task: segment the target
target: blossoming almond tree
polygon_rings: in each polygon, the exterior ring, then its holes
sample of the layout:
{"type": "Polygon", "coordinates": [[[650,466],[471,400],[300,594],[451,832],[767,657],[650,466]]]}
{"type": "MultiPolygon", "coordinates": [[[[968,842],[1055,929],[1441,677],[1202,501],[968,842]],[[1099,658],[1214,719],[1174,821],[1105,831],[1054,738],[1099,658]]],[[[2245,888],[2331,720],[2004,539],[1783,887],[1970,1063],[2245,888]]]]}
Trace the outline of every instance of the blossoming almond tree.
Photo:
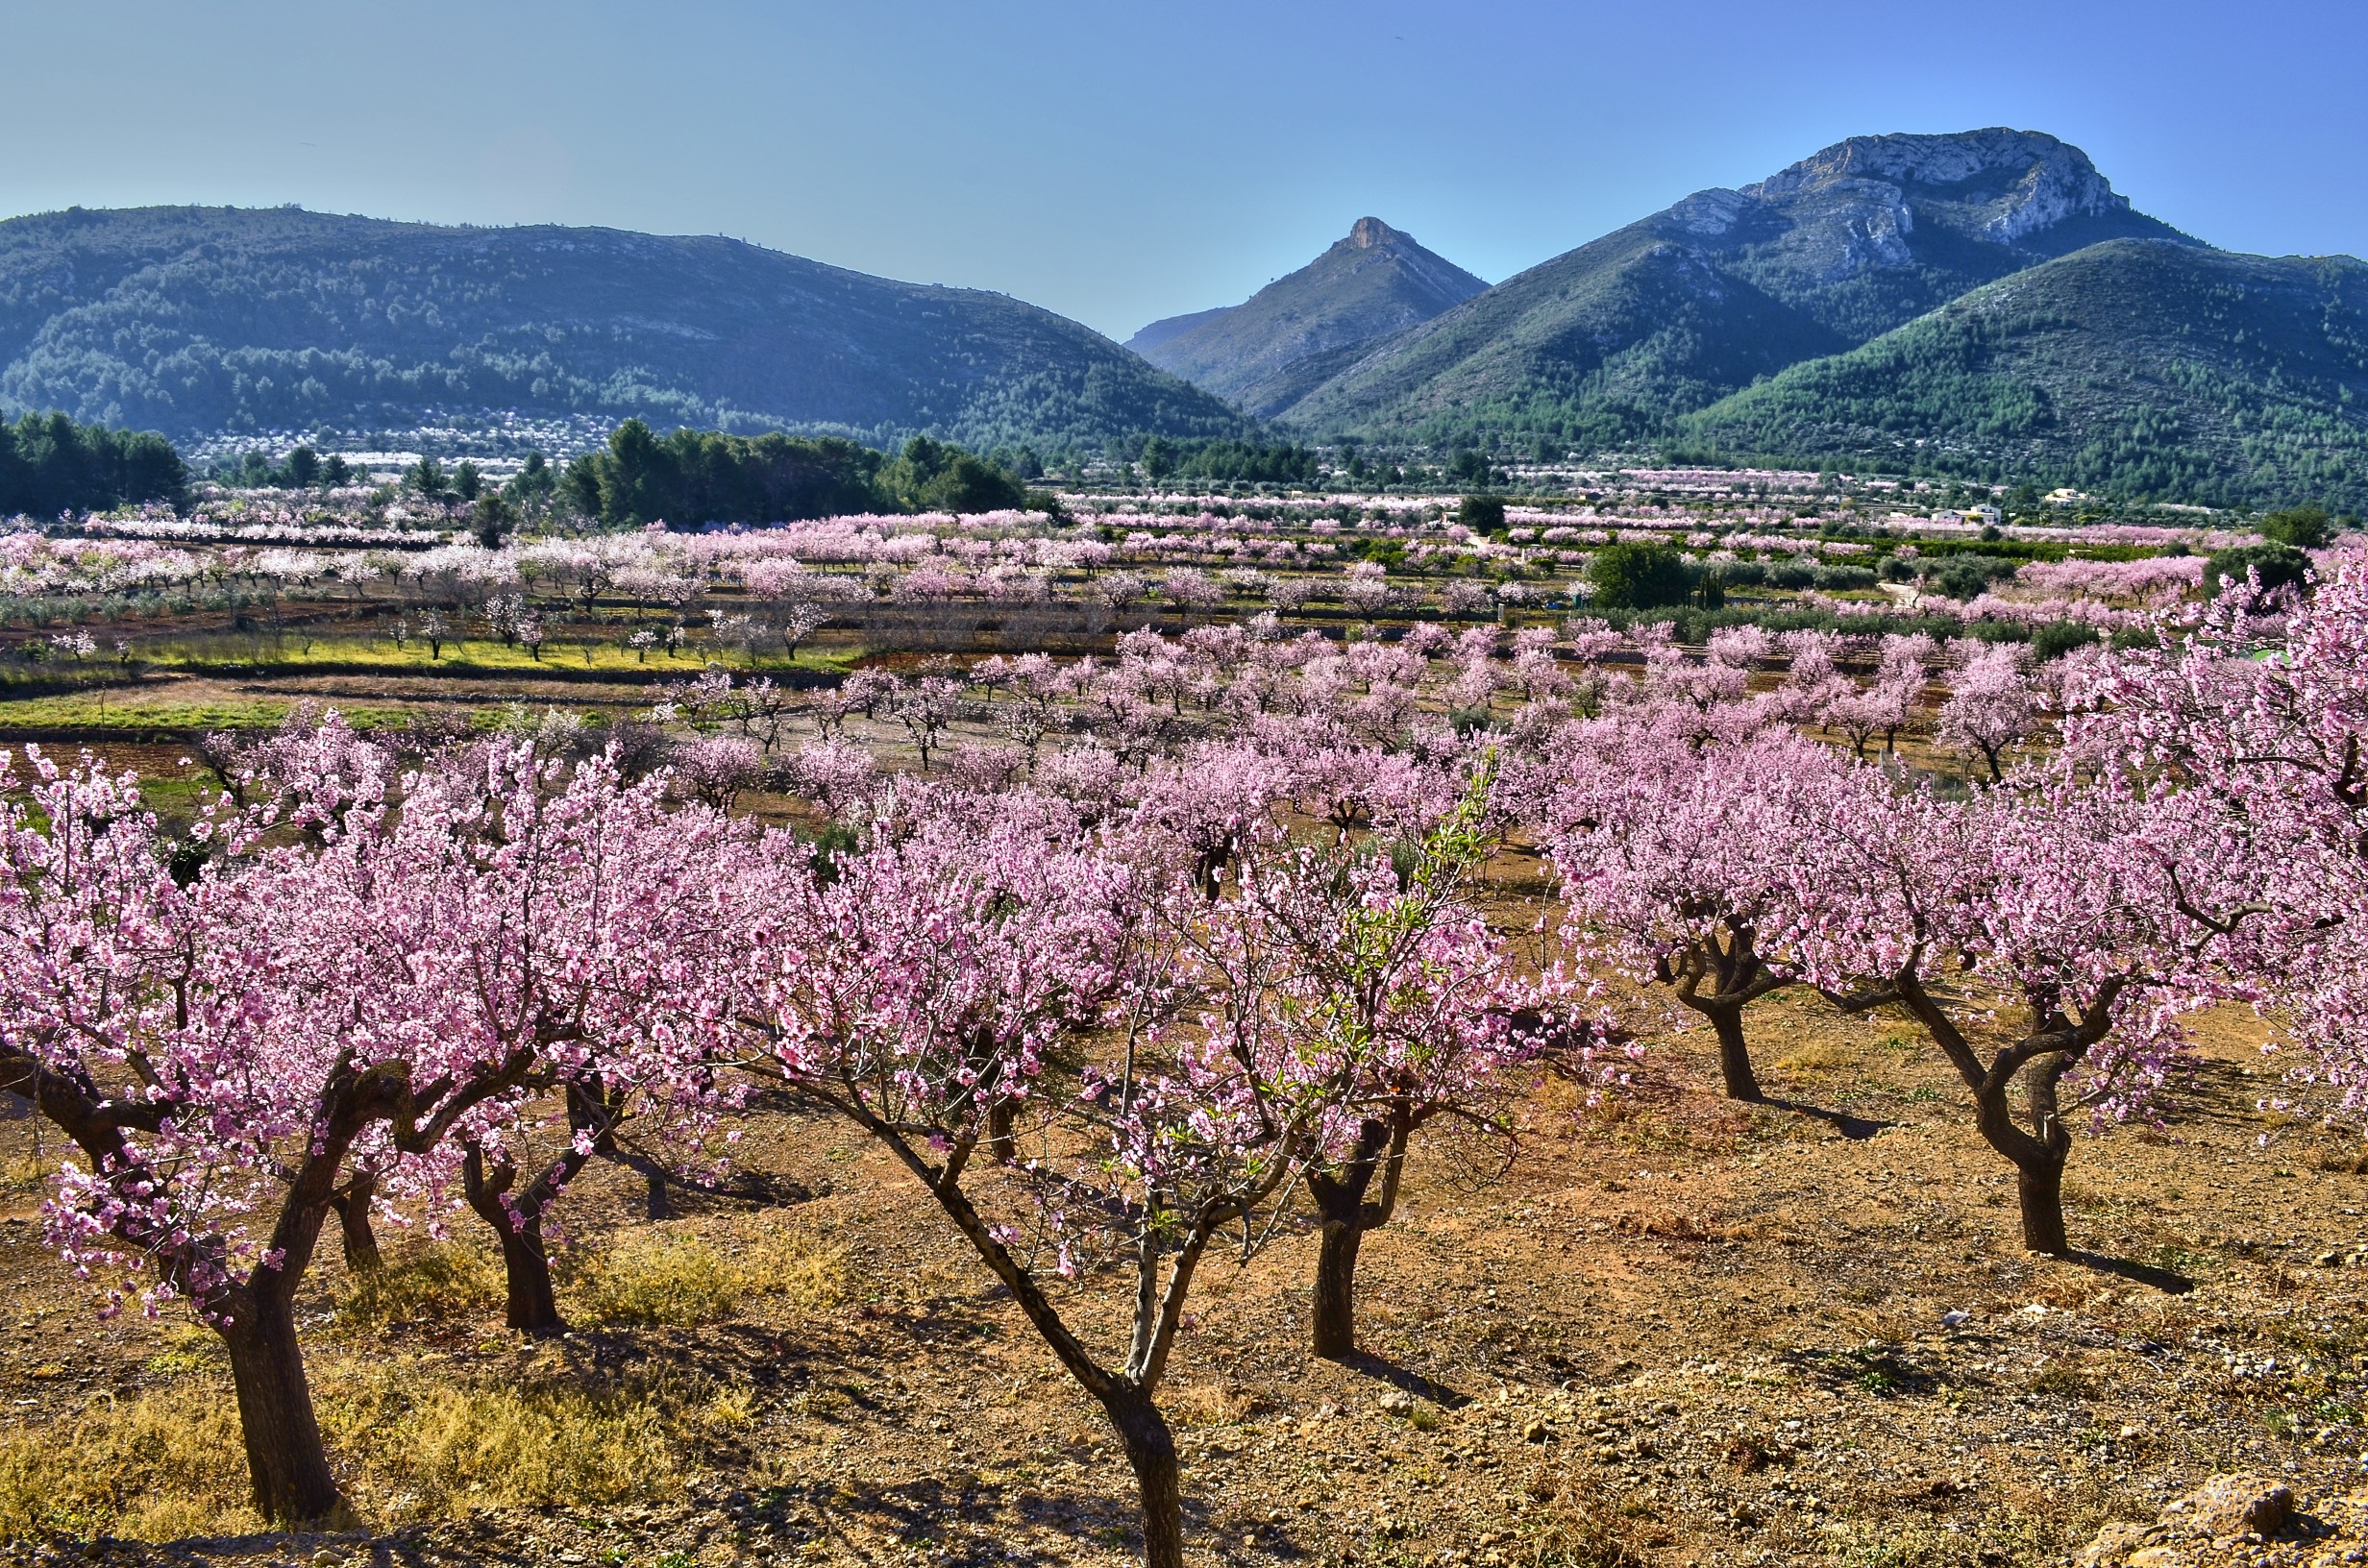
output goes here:
{"type": "Polygon", "coordinates": [[[1936,737],[1944,747],[1980,756],[1994,783],[2004,781],[2006,755],[2031,734],[2037,712],[2037,694],[2021,662],[2021,650],[2012,645],[2001,644],[1974,650],[1951,682],[1949,697],[1938,712],[1936,737]]]}
{"type": "Polygon", "coordinates": [[[753,831],[701,804],[668,810],[663,774],[626,786],[606,756],[567,768],[538,761],[525,745],[482,758],[483,777],[432,772],[411,778],[395,834],[420,841],[408,863],[440,912],[437,941],[465,959],[466,981],[446,1002],[447,1022],[490,1054],[516,1041],[531,1043],[535,1065],[520,1088],[463,1129],[462,1193],[495,1234],[505,1262],[507,1327],[540,1336],[561,1332],[544,1232],[555,1204],[590,1158],[609,1151],[629,1119],[682,1160],[695,1159],[736,1098],[722,1067],[732,1044],[738,942],[752,915],[736,898],[744,884],[710,872],[744,856],[753,831]]]}
{"type": "Polygon", "coordinates": [[[2058,1256],[2069,1251],[2060,1189],[2074,1129],[2062,1097],[2068,1085],[2095,1119],[2142,1115],[2166,1083],[2181,1043],[2176,1017],[2208,994],[2199,961],[2214,934],[2183,913],[2164,870],[2178,844],[2142,796],[2084,782],[2068,765],[2021,771],[1967,800],[1945,799],[1929,789],[1893,793],[1873,769],[1854,769],[1855,798],[1839,804],[1797,863],[1788,941],[1812,978],[1851,1011],[1894,1003],[1925,1032],[1974,1095],[1977,1129],[2016,1169],[2024,1244],[2058,1256]],[[1994,1012],[2010,1020],[2004,1042],[1988,1047],[1979,1042],[1994,1012]]]}
{"type": "Polygon", "coordinates": [[[1525,974],[1469,900],[1469,881],[1495,843],[1488,798],[1493,766],[1484,763],[1456,805],[1418,837],[1403,875],[1379,845],[1320,848],[1265,844],[1245,865],[1236,895],[1180,931],[1204,980],[1229,1000],[1228,1017],[1253,1021],[1266,1036],[1249,1057],[1288,1058],[1294,1079],[1320,1087],[1333,1101],[1303,1156],[1305,1181],[1320,1216],[1320,1239],[1312,1304],[1312,1349],[1322,1358],[1344,1360],[1355,1350],[1355,1271],[1363,1237],[1394,1218],[1410,1144],[1424,1128],[1443,1120],[1495,1140],[1514,1137],[1523,1069],[1552,1064],[1574,1076],[1616,1077],[1616,1068],[1595,1061],[1603,1038],[1595,1022],[1572,1017],[1573,988],[1558,970],[1525,974]]]}
{"type": "Polygon", "coordinates": [[[1126,1453],[1140,1494],[1147,1561],[1158,1568],[1183,1564],[1180,1483],[1175,1442],[1156,1401],[1198,1265],[1222,1230],[1237,1228],[1246,1249],[1272,1233],[1274,1207],[1334,1105],[1270,1027],[1263,969],[1248,985],[1224,983],[1202,970],[1176,935],[1209,917],[1209,902],[1188,874],[1157,882],[1086,844],[1006,822],[981,824],[947,815],[848,859],[829,885],[814,882],[793,859],[776,865],[782,917],[762,938],[776,992],[760,1022],[772,1065],[786,1080],[877,1139],[925,1186],[1069,1372],[1103,1409],[1126,1453]],[[1105,1258],[1122,1269],[1133,1306],[1126,1344],[1115,1356],[1097,1351],[1056,1305],[1046,1272],[1097,1277],[1105,1258]],[[975,1158],[998,1141],[997,1109],[1030,1106],[1040,1156],[1012,1165],[975,1158]],[[1048,1052],[1079,1025],[1102,1023],[1105,1053],[1045,1092],[1048,1052]]]}
{"type": "Polygon", "coordinates": [[[2125,651],[2099,668],[2067,726],[2069,747],[2150,792],[2178,853],[2165,870],[2182,910],[2218,935],[2210,956],[2241,994],[2282,1020],[2278,1043],[2300,1047],[2295,1077],[2331,1098],[2323,1110],[2356,1121],[2368,1102],[2368,576],[2354,566],[2275,620],[2252,614],[2259,596],[2232,594],[2168,624],[2158,646],[2125,651]]]}
{"type": "Polygon", "coordinates": [[[1606,936],[1634,977],[1666,985],[1678,1002],[1709,1020],[1716,1037],[1725,1093],[1752,1103],[1763,1099],[1742,1020],[1751,1004],[1807,978],[1790,955],[1773,943],[1783,925],[1801,843],[1813,839],[1847,798],[1850,763],[1829,748],[1784,730],[1764,732],[1739,744],[1694,747],[1657,725],[1616,723],[1567,736],[1560,761],[1552,858],[1574,921],[1606,936]]]}
{"type": "Polygon", "coordinates": [[[117,1276],[111,1300],[185,1298],[228,1348],[257,1510],[271,1521],[319,1521],[349,1513],[322,1448],[292,1306],[357,1141],[378,1136],[403,1156],[431,1158],[459,1124],[525,1081],[532,1052],[507,1042],[491,1051],[443,1031],[440,1012],[392,997],[395,980],[432,994],[456,979],[430,956],[407,978],[374,968],[357,952],[356,923],[426,933],[407,884],[380,876],[381,857],[357,846],[384,809],[382,778],[367,777],[318,844],[259,842],[271,810],[228,825],[226,850],[185,890],[173,878],[132,774],[111,776],[89,762],[64,771],[35,752],[29,798],[10,798],[0,821],[8,872],[0,884],[0,1086],[23,1094],[79,1147],[44,1211],[50,1241],[81,1274],[117,1276]]]}

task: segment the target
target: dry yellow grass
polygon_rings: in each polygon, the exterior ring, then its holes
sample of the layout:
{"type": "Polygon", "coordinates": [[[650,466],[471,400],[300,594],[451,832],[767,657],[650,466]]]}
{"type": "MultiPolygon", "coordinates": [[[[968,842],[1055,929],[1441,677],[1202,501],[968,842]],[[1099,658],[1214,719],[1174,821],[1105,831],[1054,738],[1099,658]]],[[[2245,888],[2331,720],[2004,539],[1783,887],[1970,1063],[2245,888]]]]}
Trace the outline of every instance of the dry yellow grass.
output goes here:
{"type": "Polygon", "coordinates": [[[1813,1041],[1782,1056],[1775,1065],[1781,1069],[1795,1072],[1821,1073],[1858,1066],[1863,1053],[1839,1043],[1827,1041],[1813,1041]]]}
{"type": "Polygon", "coordinates": [[[651,1326],[695,1327],[732,1316],[750,1297],[776,1295],[797,1310],[826,1305],[843,1297],[846,1283],[839,1256],[785,1230],[745,1224],[714,1238],[678,1226],[655,1226],[632,1233],[590,1257],[580,1267],[573,1295],[587,1316],[599,1322],[651,1326]]]}
{"type": "Polygon", "coordinates": [[[556,1370],[518,1384],[450,1383],[438,1369],[404,1361],[342,1367],[323,1383],[324,1418],[337,1451],[360,1461],[354,1500],[366,1516],[385,1521],[456,1516],[488,1508],[563,1502],[607,1502],[669,1495],[679,1485],[681,1437],[701,1425],[699,1390],[652,1384],[589,1386],[556,1370]]]}
{"type": "Polygon", "coordinates": [[[76,1534],[111,1533],[150,1541],[260,1527],[248,1503],[248,1480],[236,1409],[226,1384],[205,1378],[119,1405],[107,1399],[57,1423],[10,1433],[0,1439],[0,1538],[23,1540],[54,1532],[76,1534]]]}
{"type": "Polygon", "coordinates": [[[334,1315],[339,1329],[350,1334],[376,1334],[399,1323],[473,1314],[503,1303],[504,1284],[499,1262],[482,1251],[457,1240],[409,1249],[390,1257],[382,1267],[349,1275],[337,1296],[334,1315]]]}
{"type": "MultiPolygon", "coordinates": [[[[609,1383],[551,1362],[530,1367],[524,1378],[452,1380],[450,1367],[418,1359],[322,1359],[313,1371],[317,1409],[353,1502],[373,1524],[462,1516],[490,1508],[660,1498],[678,1493],[692,1443],[744,1429],[753,1418],[752,1391],[683,1376],[609,1383]]],[[[247,1475],[234,1400],[226,1378],[212,1368],[119,1406],[104,1400],[67,1420],[0,1435],[0,1539],[108,1534],[151,1541],[261,1529],[247,1502],[247,1475]]]]}

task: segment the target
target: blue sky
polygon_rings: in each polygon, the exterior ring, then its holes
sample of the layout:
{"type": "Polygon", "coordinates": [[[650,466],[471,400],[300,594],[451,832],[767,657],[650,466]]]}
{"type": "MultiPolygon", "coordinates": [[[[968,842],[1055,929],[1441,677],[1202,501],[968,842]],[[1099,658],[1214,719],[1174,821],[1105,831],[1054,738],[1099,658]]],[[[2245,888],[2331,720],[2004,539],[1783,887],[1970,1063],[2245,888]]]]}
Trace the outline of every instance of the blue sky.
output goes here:
{"type": "Polygon", "coordinates": [[[846,4],[502,0],[362,6],[346,0],[86,0],[40,6],[0,0],[0,213],[153,203],[279,204],[433,221],[577,223],[732,235],[872,273],[1005,290],[1122,337],[1151,317],[1232,302],[1306,260],[1369,211],[1494,281],[1706,186],[1746,184],[1849,134],[2010,125],[2049,131],[2080,145],[2140,208],[2232,250],[2368,255],[2368,3],[2280,3],[1893,5],[1398,3],[846,4]]]}

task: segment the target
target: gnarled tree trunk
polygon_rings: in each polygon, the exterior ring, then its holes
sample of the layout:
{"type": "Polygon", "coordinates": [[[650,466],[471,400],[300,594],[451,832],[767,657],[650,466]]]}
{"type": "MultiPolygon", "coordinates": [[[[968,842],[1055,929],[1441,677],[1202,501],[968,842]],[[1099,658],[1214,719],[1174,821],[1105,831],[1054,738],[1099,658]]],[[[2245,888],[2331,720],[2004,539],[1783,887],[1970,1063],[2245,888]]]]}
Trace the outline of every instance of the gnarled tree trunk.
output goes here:
{"type": "Polygon", "coordinates": [[[504,1262],[506,1284],[506,1327],[534,1337],[552,1337],[566,1332],[567,1326],[556,1306],[549,1255],[538,1216],[517,1223],[496,1223],[504,1262]]]}
{"type": "Polygon", "coordinates": [[[2070,1254],[2061,1197],[2062,1175],[2071,1148],[2071,1134],[2060,1115],[2059,1091],[2061,1079],[2108,1030],[2119,987],[2109,987],[2079,1024],[2064,1017],[2050,999],[2033,1005],[2034,1031],[1984,1063],[1947,1015],[1933,1000],[1917,978],[1902,982],[1897,998],[1941,1048],[1975,1095],[1977,1127],[1986,1142],[2015,1165],[2023,1242],[2028,1250],[2054,1256],[2070,1254]],[[2010,1098],[2016,1078],[2024,1080],[2025,1116],[2018,1122],[2010,1098]]]}
{"type": "Polygon", "coordinates": [[[2070,1252],[2065,1224],[2061,1192],[2063,1158],[2060,1156],[2018,1167],[2017,1178],[2020,1213],[2026,1249],[2054,1256],[2066,1256],[2070,1252]]]}
{"type": "Polygon", "coordinates": [[[464,1194],[469,1205],[494,1231],[503,1258],[506,1285],[506,1327],[537,1337],[555,1337],[568,1329],[556,1307],[548,1251],[541,1231],[543,1197],[537,1195],[538,1181],[517,1201],[507,1198],[516,1174],[514,1165],[497,1164],[489,1175],[482,1153],[472,1148],[463,1162],[464,1194]]]}
{"type": "Polygon", "coordinates": [[[1719,1060],[1725,1093],[1729,1098],[1749,1103],[1762,1103],[1764,1097],[1756,1076],[1744,1034],[1740,1007],[1724,1005],[1704,1009],[1712,1022],[1719,1049],[1719,1060]]]}
{"type": "Polygon", "coordinates": [[[279,1293],[248,1289],[235,1293],[228,1317],[214,1324],[230,1355],[255,1509],[274,1526],[327,1523],[340,1527],[353,1517],[330,1468],[311,1398],[290,1302],[279,1293]]]}
{"type": "Polygon", "coordinates": [[[1742,1012],[1751,1002],[1781,989],[1788,982],[1770,970],[1756,949],[1756,931],[1742,919],[1728,918],[1723,944],[1715,933],[1700,937],[1661,959],[1661,978],[1673,985],[1679,1001],[1711,1020],[1717,1042],[1725,1095],[1739,1102],[1762,1103],[1764,1097],[1754,1071],[1742,1024],[1742,1012]]]}
{"type": "Polygon", "coordinates": [[[1313,1324],[1312,1348],[1315,1355],[1328,1360],[1344,1360],[1355,1352],[1354,1275],[1365,1226],[1353,1219],[1342,1223],[1328,1219],[1322,1224],[1312,1303],[1313,1324]]]}
{"type": "Polygon", "coordinates": [[[1312,1299],[1312,1352],[1332,1360],[1346,1360],[1355,1351],[1355,1271],[1364,1233],[1386,1223],[1394,1205],[1396,1169],[1402,1161],[1409,1130],[1369,1118],[1361,1125],[1358,1141],[1333,1170],[1310,1170],[1306,1180],[1320,1217],[1320,1240],[1312,1299]],[[1375,1175],[1385,1175],[1384,1197],[1378,1204],[1366,1201],[1375,1175]]]}
{"type": "Polygon", "coordinates": [[[344,1260],[349,1272],[362,1273],[382,1267],[382,1259],[372,1225],[371,1210],[375,1195],[376,1178],[370,1175],[358,1175],[329,1200],[339,1219],[344,1260]]]}
{"type": "Polygon", "coordinates": [[[1977,1125],[1987,1142],[2015,1165],[2024,1245],[2030,1251],[2061,1257],[2070,1253],[2061,1197],[2062,1175],[2070,1150],[2070,1134],[2058,1113],[2057,1083],[2071,1064],[2060,1055],[2034,1060],[2024,1070],[2029,1118],[2036,1133],[2016,1122],[2009,1097],[2014,1074],[1993,1070],[1977,1095],[1977,1125]]]}
{"type": "MultiPolygon", "coordinates": [[[[556,1307],[548,1251],[542,1229],[546,1212],[592,1157],[615,1152],[617,1130],[628,1114],[629,1090],[612,1088],[594,1078],[564,1085],[571,1142],[522,1189],[516,1189],[518,1169],[507,1158],[489,1167],[482,1149],[471,1148],[462,1162],[465,1201],[495,1230],[506,1266],[506,1326],[536,1337],[553,1337],[567,1331],[556,1307]]],[[[654,1185],[654,1207],[663,1201],[662,1186],[654,1185]]]]}

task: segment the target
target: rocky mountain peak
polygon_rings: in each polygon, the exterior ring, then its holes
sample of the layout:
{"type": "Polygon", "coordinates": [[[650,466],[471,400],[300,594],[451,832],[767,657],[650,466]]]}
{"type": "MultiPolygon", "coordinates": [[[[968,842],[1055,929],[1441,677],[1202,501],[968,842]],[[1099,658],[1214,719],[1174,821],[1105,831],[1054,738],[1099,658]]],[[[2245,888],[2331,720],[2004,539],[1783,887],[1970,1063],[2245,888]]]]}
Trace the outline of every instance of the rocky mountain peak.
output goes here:
{"type": "Polygon", "coordinates": [[[1947,135],[1887,135],[1852,137],[1832,145],[1741,192],[1770,204],[1792,205],[1830,194],[1855,193],[1904,214],[1909,204],[1944,206],[1963,214],[1957,226],[1993,243],[2010,244],[2076,216],[2108,217],[2130,213],[2131,203],[2117,193],[2082,150],[2046,134],[1997,127],[1947,135]]]}
{"type": "Polygon", "coordinates": [[[1487,288],[1486,282],[1425,248],[1412,235],[1368,214],[1305,266],[1271,282],[1242,305],[1154,322],[1136,334],[1127,345],[1154,364],[1261,415],[1296,397],[1308,382],[1308,364],[1331,361],[1362,344],[1429,320],[1487,288]]]}

